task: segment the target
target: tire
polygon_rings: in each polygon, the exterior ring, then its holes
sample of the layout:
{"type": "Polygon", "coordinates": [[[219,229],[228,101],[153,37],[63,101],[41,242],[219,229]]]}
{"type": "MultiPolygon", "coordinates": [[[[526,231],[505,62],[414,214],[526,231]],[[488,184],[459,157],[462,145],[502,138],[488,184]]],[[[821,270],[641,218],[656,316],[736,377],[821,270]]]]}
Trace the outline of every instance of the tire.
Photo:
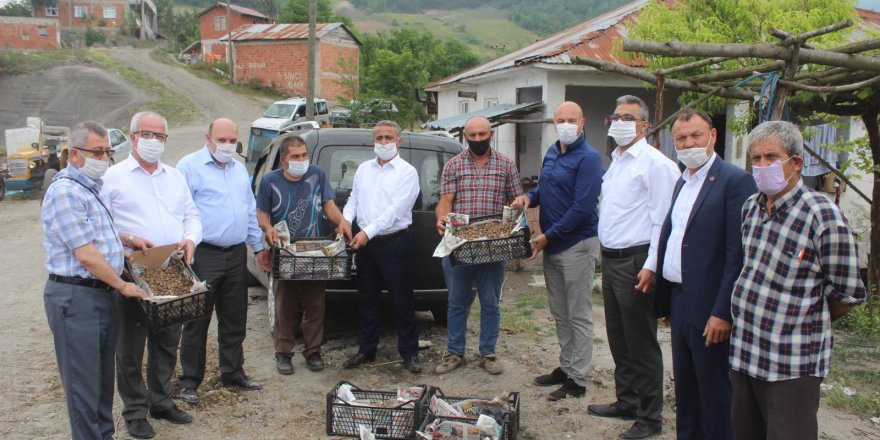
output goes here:
{"type": "Polygon", "coordinates": [[[48,188],[58,171],[50,168],[45,171],[42,182],[41,190],[44,191],[48,188]]]}
{"type": "Polygon", "coordinates": [[[5,197],[5,178],[0,177],[0,201],[4,201],[3,200],[5,197]]]}
{"type": "Polygon", "coordinates": [[[440,303],[436,304],[431,304],[430,310],[433,316],[435,323],[442,326],[447,326],[448,311],[448,307],[447,303],[440,303]]]}

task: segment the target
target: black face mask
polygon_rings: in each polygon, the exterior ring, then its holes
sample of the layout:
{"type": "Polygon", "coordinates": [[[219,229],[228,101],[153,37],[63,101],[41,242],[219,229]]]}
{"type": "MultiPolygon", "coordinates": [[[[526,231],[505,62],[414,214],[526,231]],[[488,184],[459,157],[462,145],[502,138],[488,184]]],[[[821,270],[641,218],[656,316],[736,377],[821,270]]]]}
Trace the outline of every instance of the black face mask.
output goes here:
{"type": "Polygon", "coordinates": [[[491,143],[491,139],[487,139],[479,141],[475,141],[467,140],[469,148],[476,156],[480,156],[484,155],[489,148],[491,143]]]}

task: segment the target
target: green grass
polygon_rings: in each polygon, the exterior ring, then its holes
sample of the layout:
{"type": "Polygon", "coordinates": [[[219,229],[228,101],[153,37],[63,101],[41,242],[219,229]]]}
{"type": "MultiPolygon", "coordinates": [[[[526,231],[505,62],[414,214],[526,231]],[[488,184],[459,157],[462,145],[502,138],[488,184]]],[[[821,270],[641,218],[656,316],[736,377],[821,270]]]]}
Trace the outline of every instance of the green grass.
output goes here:
{"type": "Polygon", "coordinates": [[[833,385],[833,389],[822,391],[822,399],[830,406],[854,414],[860,417],[875,417],[880,416],[880,371],[877,366],[880,362],[880,336],[875,335],[867,337],[854,335],[844,336],[839,333],[835,339],[833,355],[828,377],[824,380],[823,384],[833,385]],[[855,395],[847,396],[843,389],[845,387],[855,390],[855,395]]]}
{"type": "Polygon", "coordinates": [[[548,309],[549,305],[546,290],[529,289],[519,293],[514,304],[508,305],[502,305],[501,318],[501,329],[513,333],[528,333],[540,337],[549,336],[555,334],[555,327],[552,323],[545,319],[536,319],[535,311],[548,309]]]}
{"type": "Polygon", "coordinates": [[[109,70],[114,71],[121,76],[131,85],[145,92],[147,96],[151,96],[155,99],[149,103],[149,109],[165,116],[170,125],[180,125],[192,121],[197,114],[195,106],[186,98],[167,88],[161,83],[138,71],[127,66],[113,58],[105,50],[90,50],[86,52],[87,58],[109,70]]]}
{"type": "MultiPolygon", "coordinates": [[[[215,65],[202,61],[189,65],[182,65],[199,78],[209,80],[226,89],[237,93],[246,95],[267,97],[273,100],[277,100],[284,99],[285,95],[276,92],[266,87],[262,87],[258,85],[251,85],[233,84],[228,77],[219,73],[215,69],[215,65]]],[[[151,52],[151,58],[159,62],[170,65],[180,65],[171,59],[168,54],[157,49],[151,52]]],[[[225,63],[216,63],[221,70],[228,71],[228,65],[225,63]]]]}
{"type": "Polygon", "coordinates": [[[364,19],[373,23],[361,23],[356,19],[355,23],[359,28],[363,25],[363,30],[368,32],[402,26],[410,26],[429,31],[439,38],[457,39],[468,45],[479,58],[484,61],[490,60],[525,46],[539,39],[538,35],[511,22],[505,18],[505,13],[493,8],[481,8],[479,9],[462,9],[442,11],[442,15],[430,11],[424,14],[383,13],[371,15],[364,19]]]}

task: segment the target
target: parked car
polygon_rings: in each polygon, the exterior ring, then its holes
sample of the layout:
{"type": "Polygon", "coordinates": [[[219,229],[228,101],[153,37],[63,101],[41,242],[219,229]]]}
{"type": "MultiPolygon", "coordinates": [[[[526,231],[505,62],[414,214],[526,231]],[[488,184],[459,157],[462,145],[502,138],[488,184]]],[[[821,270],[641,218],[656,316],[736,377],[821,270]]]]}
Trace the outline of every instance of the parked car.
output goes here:
{"type": "MultiPolygon", "coordinates": [[[[401,135],[404,140],[400,153],[403,158],[415,167],[418,173],[421,190],[413,208],[413,223],[410,229],[413,234],[414,242],[412,269],[417,310],[431,310],[436,321],[445,324],[447,308],[447,291],[439,259],[431,256],[440,239],[436,231],[435,209],[440,199],[440,180],[444,164],[455,155],[463,151],[461,145],[455,140],[439,136],[405,132],[401,135]]],[[[301,136],[307,143],[311,163],[319,165],[326,172],[335,192],[337,205],[342,209],[347,202],[352,189],[354,174],[358,166],[365,161],[374,159],[372,131],[368,129],[331,128],[290,132],[301,136]]],[[[278,148],[285,135],[281,134],[260,155],[254,169],[252,187],[256,195],[263,177],[270,171],[278,168],[278,148]]],[[[356,301],[357,279],[355,275],[351,281],[328,281],[327,294],[329,300],[345,300],[356,301]]],[[[268,278],[256,262],[252,253],[248,253],[248,270],[263,284],[268,287],[268,278]]],[[[328,224],[326,230],[332,230],[332,225],[328,224]]]]}
{"type": "Polygon", "coordinates": [[[112,128],[107,130],[113,154],[110,160],[111,164],[119,163],[127,158],[131,152],[131,143],[129,138],[119,129],[112,128]]]}
{"type": "Polygon", "coordinates": [[[383,99],[371,99],[362,103],[356,100],[350,101],[347,108],[337,109],[331,112],[330,120],[331,127],[372,127],[377,121],[389,119],[394,120],[398,112],[396,105],[391,101],[383,99]],[[356,112],[356,118],[352,118],[352,111],[356,112]]]}
{"type": "MultiPolygon", "coordinates": [[[[261,118],[257,119],[252,125],[253,127],[280,132],[289,128],[289,126],[297,122],[304,121],[306,114],[306,98],[292,98],[274,102],[263,114],[261,118]]],[[[314,120],[324,127],[330,125],[328,105],[325,99],[316,98],[313,103],[314,107],[314,120]]]]}

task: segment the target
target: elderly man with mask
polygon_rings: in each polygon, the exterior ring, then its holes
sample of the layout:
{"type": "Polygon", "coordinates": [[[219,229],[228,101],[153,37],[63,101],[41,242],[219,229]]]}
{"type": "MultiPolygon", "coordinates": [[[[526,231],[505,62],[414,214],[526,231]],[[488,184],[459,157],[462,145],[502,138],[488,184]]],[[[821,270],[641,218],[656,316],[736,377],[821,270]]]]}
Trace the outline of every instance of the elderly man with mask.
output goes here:
{"type": "MultiPolygon", "coordinates": [[[[269,243],[275,246],[277,235],[274,225],[285,222],[292,238],[305,237],[325,237],[330,231],[325,224],[324,217],[337,225],[343,222],[342,214],[335,202],[335,194],[326,173],[318,166],[310,163],[307,144],[302,137],[288,136],[282,140],[278,150],[281,168],[266,174],[260,183],[257,202],[257,215],[260,227],[269,243]]],[[[324,331],[326,280],[275,280],[273,287],[275,314],[273,333],[276,367],[279,374],[289,375],[295,373],[291,360],[295,344],[294,323],[301,318],[304,348],[302,354],[310,371],[319,371],[325,368],[321,353],[324,331]]],[[[261,263],[267,271],[271,271],[269,254],[261,263]]]]}
{"type": "Polygon", "coordinates": [[[603,178],[598,230],[601,247],[603,276],[602,283],[608,340],[615,366],[616,401],[609,404],[588,406],[588,412],[596,416],[635,420],[630,429],[621,435],[620,439],[643,439],[659,434],[662,430],[663,384],[663,368],[662,355],[656,334],[657,322],[654,312],[654,287],[658,244],[661,227],[668,211],[676,182],[681,174],[676,165],[645,141],[649,115],[647,105],[638,97],[627,95],[618,98],[616,110],[609,118],[612,122],[608,132],[618,146],[612,153],[612,163],[603,178]]]}
{"type": "Polygon", "coordinates": [[[671,321],[671,330],[676,409],[676,429],[678,439],[734,439],[731,424],[731,387],[729,379],[728,344],[731,323],[730,303],[733,286],[742,268],[742,207],[745,200],[755,192],[754,180],[742,169],[724,161],[715,152],[717,132],[707,114],[687,108],[679,113],[672,125],[672,133],[678,159],[687,167],[676,185],[671,207],[661,230],[658,252],[655,310],[658,317],[668,317],[671,321]]]}
{"type": "Polygon", "coordinates": [[[750,152],[753,176],[759,192],[748,199],[742,209],[742,242],[744,253],[743,269],[733,288],[731,312],[733,319],[730,347],[733,431],[737,439],[809,440],[818,438],[817,412],[820,398],[820,384],[828,372],[832,356],[833,334],[832,322],[846,314],[853,306],[866,300],[866,291],[859,275],[857,239],[841,210],[825,195],[804,186],[800,175],[804,161],[803,139],[797,127],[785,121],[769,121],[761,124],[749,133],[746,141],[750,152]]]}
{"type": "MultiPolygon", "coordinates": [[[[196,244],[201,241],[202,227],[198,210],[193,201],[183,174],[179,171],[160,162],[167,138],[167,124],[164,118],[154,112],[141,112],[134,115],[131,122],[132,153],[130,157],[110,168],[105,176],[102,194],[109,203],[117,229],[141,236],[158,246],[173,244],[184,251],[187,263],[192,264],[196,244]]],[[[119,304],[121,325],[117,353],[117,386],[124,405],[122,414],[130,434],[137,438],[151,438],[156,434],[146,418],[148,411],[153,418],[166,420],[176,424],[191,423],[192,417],[174,404],[170,398],[173,390],[171,381],[177,362],[177,350],[181,334],[181,325],[171,325],[152,334],[144,323],[146,316],[136,300],[121,298],[119,304]],[[147,350],[146,383],[142,373],[145,346],[147,350]]]]}
{"type": "Polygon", "coordinates": [[[549,394],[549,400],[558,400],[570,397],[580,398],[586,394],[586,375],[590,366],[593,352],[592,281],[599,250],[597,234],[598,216],[597,206],[603,172],[601,156],[587,143],[583,133],[585,121],[581,107],[573,102],[563,102],[553,113],[559,140],[551,145],[544,156],[538,187],[516,200],[514,208],[540,207],[540,225],[543,233],[532,239],[534,258],[543,250],[543,268],[550,309],[556,323],[557,335],[560,347],[559,366],[548,374],[536,377],[533,381],[537,386],[562,386],[549,394]]]}
{"type": "MultiPolygon", "coordinates": [[[[438,234],[444,234],[446,217],[451,211],[473,217],[502,214],[504,207],[522,194],[519,174],[512,160],[491,149],[492,131],[489,120],[483,117],[472,117],[465,122],[464,132],[469,148],[449,160],[444,167],[441,179],[441,198],[436,210],[438,234]]],[[[498,359],[495,350],[499,334],[501,313],[499,303],[505,272],[505,261],[458,267],[452,267],[449,257],[444,257],[442,264],[449,295],[447,321],[448,341],[447,350],[442,363],[434,370],[441,375],[462,366],[465,351],[468,315],[474,298],[472,287],[475,283],[480,304],[480,366],[491,374],[503,373],[503,366],[498,359]]]]}
{"type": "Polygon", "coordinates": [[[345,218],[340,227],[357,253],[359,313],[360,328],[358,352],[343,363],[344,368],[353,368],[375,360],[379,340],[380,320],[379,300],[382,289],[388,290],[393,303],[398,333],[398,352],[403,359],[405,369],[412,373],[421,373],[422,367],[418,358],[418,332],[415,311],[411,265],[412,257],[412,236],[408,229],[412,222],[412,209],[420,190],[418,174],[414,167],[400,157],[399,149],[402,145],[401,128],[396,122],[382,120],[373,129],[374,150],[377,159],[364,161],[357,169],[351,194],[343,212],[345,218]],[[356,218],[360,231],[352,237],[351,224],[356,218]]]}
{"type": "Polygon", "coordinates": [[[112,216],[100,194],[102,180],[112,154],[106,128],[96,122],[88,121],[75,125],[71,131],[68,166],[58,173],[47,190],[41,206],[41,217],[44,231],[43,244],[46,251],[45,264],[49,275],[44,290],[45,311],[54,337],[55,351],[66,399],[72,439],[114,439],[115,427],[112,415],[115,353],[118,327],[116,292],[127,298],[141,298],[146,295],[140,288],[122,279],[124,245],[133,249],[145,249],[153,244],[127,232],[119,232],[113,225],[112,216]]]}
{"type": "MultiPolygon", "coordinates": [[[[247,378],[243,368],[244,358],[242,345],[246,335],[248,297],[247,244],[261,259],[265,252],[256,216],[256,204],[245,167],[233,159],[238,140],[236,123],[226,118],[220,118],[211,123],[205,136],[205,147],[182,158],[176,168],[184,175],[194,202],[199,211],[203,226],[203,237],[196,249],[193,268],[197,275],[212,287],[208,307],[216,310],[219,349],[218,353],[221,382],[226,387],[236,387],[246,390],[260,390],[262,385],[247,378]]],[[[182,374],[179,379],[181,400],[196,404],[199,400],[197,389],[204,379],[206,363],[206,348],[210,315],[205,318],[184,324],[180,355],[182,374]]]]}

